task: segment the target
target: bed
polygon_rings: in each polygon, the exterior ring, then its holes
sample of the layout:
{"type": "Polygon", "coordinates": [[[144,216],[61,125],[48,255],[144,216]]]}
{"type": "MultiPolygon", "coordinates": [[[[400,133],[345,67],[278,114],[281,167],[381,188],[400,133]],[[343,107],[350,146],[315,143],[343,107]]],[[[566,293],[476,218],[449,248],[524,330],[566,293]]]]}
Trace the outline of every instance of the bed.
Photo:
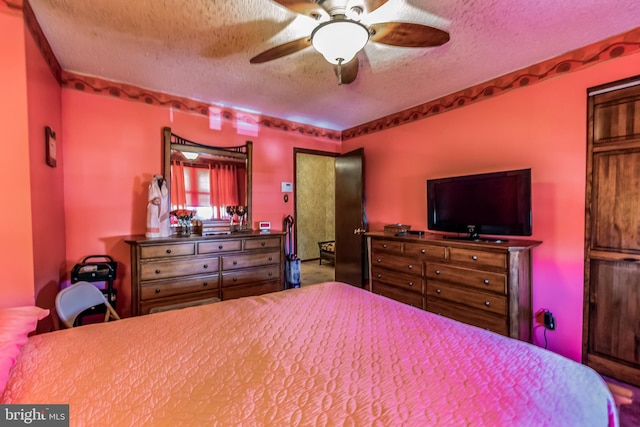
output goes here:
{"type": "Polygon", "coordinates": [[[291,290],[165,312],[32,336],[23,344],[11,370],[0,403],[70,404],[70,425],[151,425],[155,426],[238,425],[332,425],[365,426],[418,425],[565,426],[616,426],[618,422],[613,398],[602,379],[592,369],[549,351],[423,311],[342,283],[330,282],[291,290]]]}

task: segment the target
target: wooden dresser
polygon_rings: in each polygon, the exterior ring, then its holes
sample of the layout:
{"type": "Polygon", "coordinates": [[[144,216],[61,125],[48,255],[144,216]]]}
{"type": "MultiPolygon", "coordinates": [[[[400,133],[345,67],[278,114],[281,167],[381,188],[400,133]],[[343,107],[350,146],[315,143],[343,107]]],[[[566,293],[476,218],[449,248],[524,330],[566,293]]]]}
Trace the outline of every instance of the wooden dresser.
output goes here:
{"type": "Polygon", "coordinates": [[[131,272],[132,300],[131,315],[148,314],[150,310],[180,304],[186,304],[213,298],[225,300],[277,291],[284,289],[284,233],[276,232],[267,233],[251,232],[243,232],[226,235],[196,237],[146,238],[142,236],[135,236],[125,240],[131,247],[131,272]]]}
{"type": "Polygon", "coordinates": [[[469,241],[450,239],[434,234],[398,236],[381,232],[371,232],[366,234],[369,243],[371,291],[407,304],[455,319],[462,322],[487,329],[506,336],[530,342],[533,316],[531,304],[531,250],[542,242],[526,240],[509,240],[502,243],[469,241]]]}

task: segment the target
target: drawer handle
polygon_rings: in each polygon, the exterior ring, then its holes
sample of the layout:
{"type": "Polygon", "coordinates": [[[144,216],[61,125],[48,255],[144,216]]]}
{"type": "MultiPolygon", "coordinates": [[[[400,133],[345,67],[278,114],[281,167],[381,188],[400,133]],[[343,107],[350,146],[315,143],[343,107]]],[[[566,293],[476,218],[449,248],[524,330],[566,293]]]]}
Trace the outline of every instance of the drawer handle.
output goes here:
{"type": "Polygon", "coordinates": [[[234,260],[232,264],[235,265],[237,265],[237,261],[234,260]]]}
{"type": "Polygon", "coordinates": [[[203,282],[203,286],[206,286],[204,287],[208,286],[208,282],[203,282]]]}
{"type": "Polygon", "coordinates": [[[273,260],[273,257],[271,256],[269,256],[268,260],[271,261],[273,260]]]}
{"type": "Polygon", "coordinates": [[[160,293],[161,291],[161,289],[157,288],[155,289],[155,293],[160,293]]]}
{"type": "Polygon", "coordinates": [[[209,268],[208,267],[208,264],[204,264],[203,267],[205,269],[209,268]]]}
{"type": "Polygon", "coordinates": [[[377,261],[376,262],[380,263],[383,261],[379,258],[375,260],[377,261]]]}
{"type": "Polygon", "coordinates": [[[381,279],[380,278],[383,276],[381,274],[377,274],[377,278],[381,279]]]}
{"type": "Polygon", "coordinates": [[[485,301],[484,305],[488,307],[491,305],[489,301],[485,301]]]}
{"type": "Polygon", "coordinates": [[[386,249],[387,247],[387,245],[385,244],[383,244],[383,248],[386,249]]]}
{"type": "Polygon", "coordinates": [[[420,253],[421,252],[423,254],[427,253],[426,252],[426,250],[425,249],[421,249],[420,253]]]}
{"type": "Polygon", "coordinates": [[[478,257],[474,255],[470,258],[472,258],[472,260],[477,261],[478,257]]]}
{"type": "Polygon", "coordinates": [[[272,272],[268,272],[268,276],[270,277],[274,274],[272,272]]]}
{"type": "Polygon", "coordinates": [[[440,270],[436,270],[435,273],[437,275],[441,274],[440,270]]]}
{"type": "Polygon", "coordinates": [[[408,269],[412,270],[411,269],[414,267],[412,265],[408,265],[408,269]]]}
{"type": "Polygon", "coordinates": [[[220,250],[224,249],[223,248],[223,245],[219,245],[218,248],[220,250]]]}
{"type": "Polygon", "coordinates": [[[265,242],[261,242],[261,246],[263,246],[264,247],[266,243],[265,242]]]}
{"type": "Polygon", "coordinates": [[[409,283],[408,281],[408,286],[411,287],[413,286],[413,282],[411,280],[409,283]]]}
{"type": "Polygon", "coordinates": [[[442,293],[441,292],[441,289],[437,289],[436,292],[438,294],[442,293]]]}
{"type": "Polygon", "coordinates": [[[238,281],[237,280],[237,277],[235,277],[231,280],[234,282],[238,281]]]}
{"type": "Polygon", "coordinates": [[[490,282],[489,279],[484,279],[484,284],[489,285],[490,282]]]}
{"type": "Polygon", "coordinates": [[[156,274],[160,274],[161,272],[161,270],[160,269],[156,269],[155,272],[156,274]]]}
{"type": "Polygon", "coordinates": [[[171,254],[172,250],[171,252],[171,249],[167,249],[166,252],[167,254],[171,254]]]}

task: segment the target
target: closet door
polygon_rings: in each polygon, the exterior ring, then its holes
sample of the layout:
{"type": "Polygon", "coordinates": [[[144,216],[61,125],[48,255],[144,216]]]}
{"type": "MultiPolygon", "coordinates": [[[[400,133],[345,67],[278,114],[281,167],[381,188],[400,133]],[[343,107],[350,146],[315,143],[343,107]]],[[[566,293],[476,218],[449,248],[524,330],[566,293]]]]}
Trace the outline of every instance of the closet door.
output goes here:
{"type": "Polygon", "coordinates": [[[583,362],[605,375],[640,386],[640,86],[628,81],[623,82],[627,88],[602,92],[589,97],[589,129],[587,167],[585,265],[585,288],[583,354],[583,362]]]}

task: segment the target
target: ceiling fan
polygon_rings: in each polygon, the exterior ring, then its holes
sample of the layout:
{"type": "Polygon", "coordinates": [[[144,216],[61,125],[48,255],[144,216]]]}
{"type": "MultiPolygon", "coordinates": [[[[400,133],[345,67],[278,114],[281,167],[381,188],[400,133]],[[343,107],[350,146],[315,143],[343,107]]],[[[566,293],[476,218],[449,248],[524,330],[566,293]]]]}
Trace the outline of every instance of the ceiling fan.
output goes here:
{"type": "Polygon", "coordinates": [[[362,17],[384,5],[389,0],[271,0],[292,11],[313,18],[319,22],[310,35],[276,46],[261,53],[250,59],[251,64],[262,63],[283,57],[311,46],[321,53],[329,63],[334,64],[334,69],[338,78],[338,84],[350,84],[356,79],[359,65],[357,55],[369,41],[400,47],[430,47],[439,46],[449,41],[449,34],[445,31],[425,25],[398,21],[373,23],[366,25],[360,22],[362,17]]]}

